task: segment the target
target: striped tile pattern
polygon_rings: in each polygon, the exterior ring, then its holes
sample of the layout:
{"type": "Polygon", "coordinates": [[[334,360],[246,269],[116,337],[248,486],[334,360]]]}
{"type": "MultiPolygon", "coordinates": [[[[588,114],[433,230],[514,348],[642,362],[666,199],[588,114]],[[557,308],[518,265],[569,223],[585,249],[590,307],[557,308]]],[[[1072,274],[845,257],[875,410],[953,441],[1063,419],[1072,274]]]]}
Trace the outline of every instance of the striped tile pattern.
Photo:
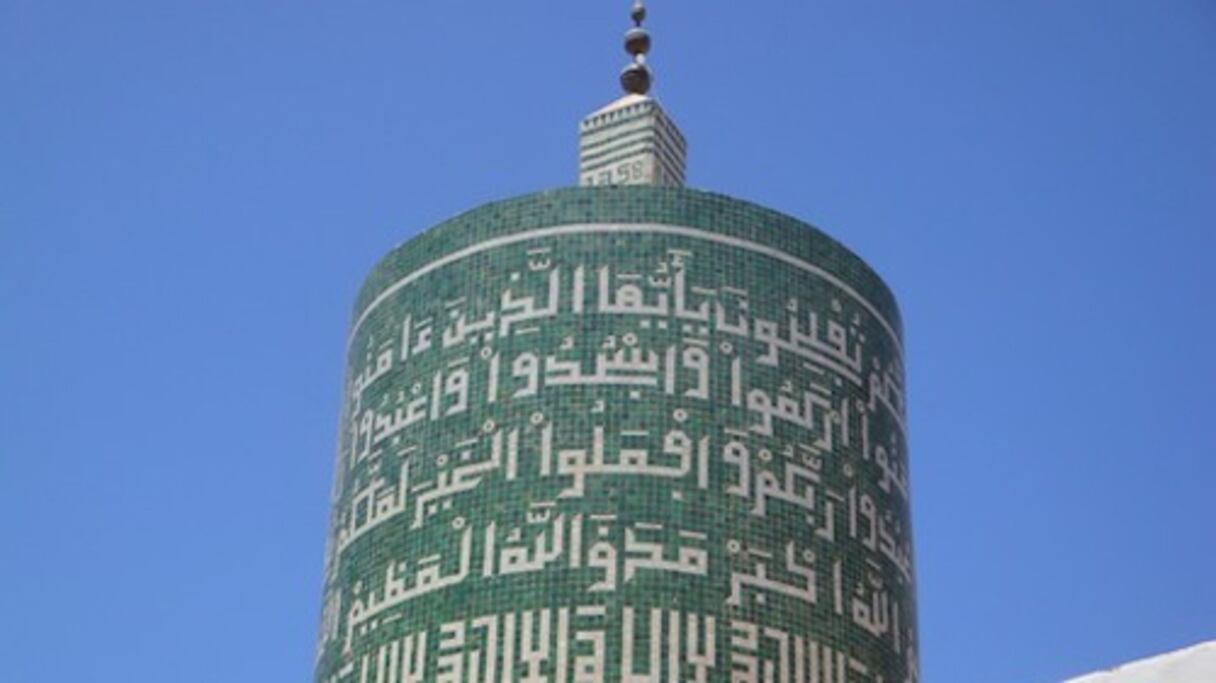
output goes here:
{"type": "Polygon", "coordinates": [[[641,95],[627,95],[586,117],[580,124],[580,185],[640,185],[683,186],[685,178],[686,144],[683,135],[655,99],[641,95]]]}

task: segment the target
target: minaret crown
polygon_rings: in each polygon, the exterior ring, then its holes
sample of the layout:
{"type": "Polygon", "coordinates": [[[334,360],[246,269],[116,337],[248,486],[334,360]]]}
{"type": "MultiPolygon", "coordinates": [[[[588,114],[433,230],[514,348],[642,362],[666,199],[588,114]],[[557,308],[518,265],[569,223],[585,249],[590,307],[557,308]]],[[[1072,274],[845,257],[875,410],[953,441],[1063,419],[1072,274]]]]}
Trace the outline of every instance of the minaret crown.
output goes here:
{"type": "Polygon", "coordinates": [[[625,51],[632,57],[631,62],[621,71],[620,82],[625,93],[623,97],[584,118],[580,126],[580,185],[635,184],[681,186],[685,183],[685,141],[677,126],[666,114],[657,101],[648,95],[653,83],[653,76],[646,59],[652,45],[651,36],[643,26],[647,11],[641,0],[635,0],[630,13],[634,26],[627,31],[624,38],[625,51]]]}

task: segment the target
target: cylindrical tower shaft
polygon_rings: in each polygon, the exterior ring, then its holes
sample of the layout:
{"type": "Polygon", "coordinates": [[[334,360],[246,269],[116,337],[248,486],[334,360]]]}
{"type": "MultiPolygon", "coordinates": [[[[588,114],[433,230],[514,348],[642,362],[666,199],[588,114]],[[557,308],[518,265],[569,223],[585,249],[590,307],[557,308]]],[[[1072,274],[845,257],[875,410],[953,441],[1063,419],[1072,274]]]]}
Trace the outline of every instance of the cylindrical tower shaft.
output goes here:
{"type": "Polygon", "coordinates": [[[349,338],[347,387],[316,680],[391,683],[403,681],[784,681],[915,681],[916,637],[900,319],[892,294],[859,258],[813,227],[753,204],[680,188],[631,186],[572,188],[489,204],[439,225],[393,251],[372,271],[359,297],[349,338]]]}

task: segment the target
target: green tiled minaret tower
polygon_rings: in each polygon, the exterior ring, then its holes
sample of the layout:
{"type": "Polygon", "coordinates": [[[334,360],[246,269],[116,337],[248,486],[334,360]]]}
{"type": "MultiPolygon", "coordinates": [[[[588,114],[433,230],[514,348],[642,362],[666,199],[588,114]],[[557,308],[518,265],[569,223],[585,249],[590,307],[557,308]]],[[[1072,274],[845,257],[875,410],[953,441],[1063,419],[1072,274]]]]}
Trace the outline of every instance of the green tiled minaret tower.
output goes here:
{"type": "Polygon", "coordinates": [[[316,673],[317,682],[588,683],[613,682],[900,683],[919,680],[900,316],[892,293],[861,259],[813,226],[746,201],[684,188],[685,139],[652,96],[644,9],[638,2],[625,45],[634,59],[620,77],[626,96],[587,117],[580,127],[580,185],[491,203],[439,224],[391,251],[371,272],[358,296],[347,344],[347,378],[335,479],[316,673]]]}

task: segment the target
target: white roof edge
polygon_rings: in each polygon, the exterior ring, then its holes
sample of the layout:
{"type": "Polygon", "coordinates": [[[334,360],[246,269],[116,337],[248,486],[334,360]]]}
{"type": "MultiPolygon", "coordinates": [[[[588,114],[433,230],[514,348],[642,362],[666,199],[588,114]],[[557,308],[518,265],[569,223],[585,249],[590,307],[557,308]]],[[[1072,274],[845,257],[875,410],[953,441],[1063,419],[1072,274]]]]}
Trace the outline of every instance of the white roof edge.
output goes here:
{"type": "Polygon", "coordinates": [[[1123,664],[1107,670],[1069,679],[1065,683],[1216,683],[1216,639],[1174,651],[1123,664]]]}
{"type": "Polygon", "coordinates": [[[623,107],[642,102],[655,102],[655,100],[649,96],[631,93],[623,96],[614,101],[587,115],[585,118],[589,118],[623,107]]]}

